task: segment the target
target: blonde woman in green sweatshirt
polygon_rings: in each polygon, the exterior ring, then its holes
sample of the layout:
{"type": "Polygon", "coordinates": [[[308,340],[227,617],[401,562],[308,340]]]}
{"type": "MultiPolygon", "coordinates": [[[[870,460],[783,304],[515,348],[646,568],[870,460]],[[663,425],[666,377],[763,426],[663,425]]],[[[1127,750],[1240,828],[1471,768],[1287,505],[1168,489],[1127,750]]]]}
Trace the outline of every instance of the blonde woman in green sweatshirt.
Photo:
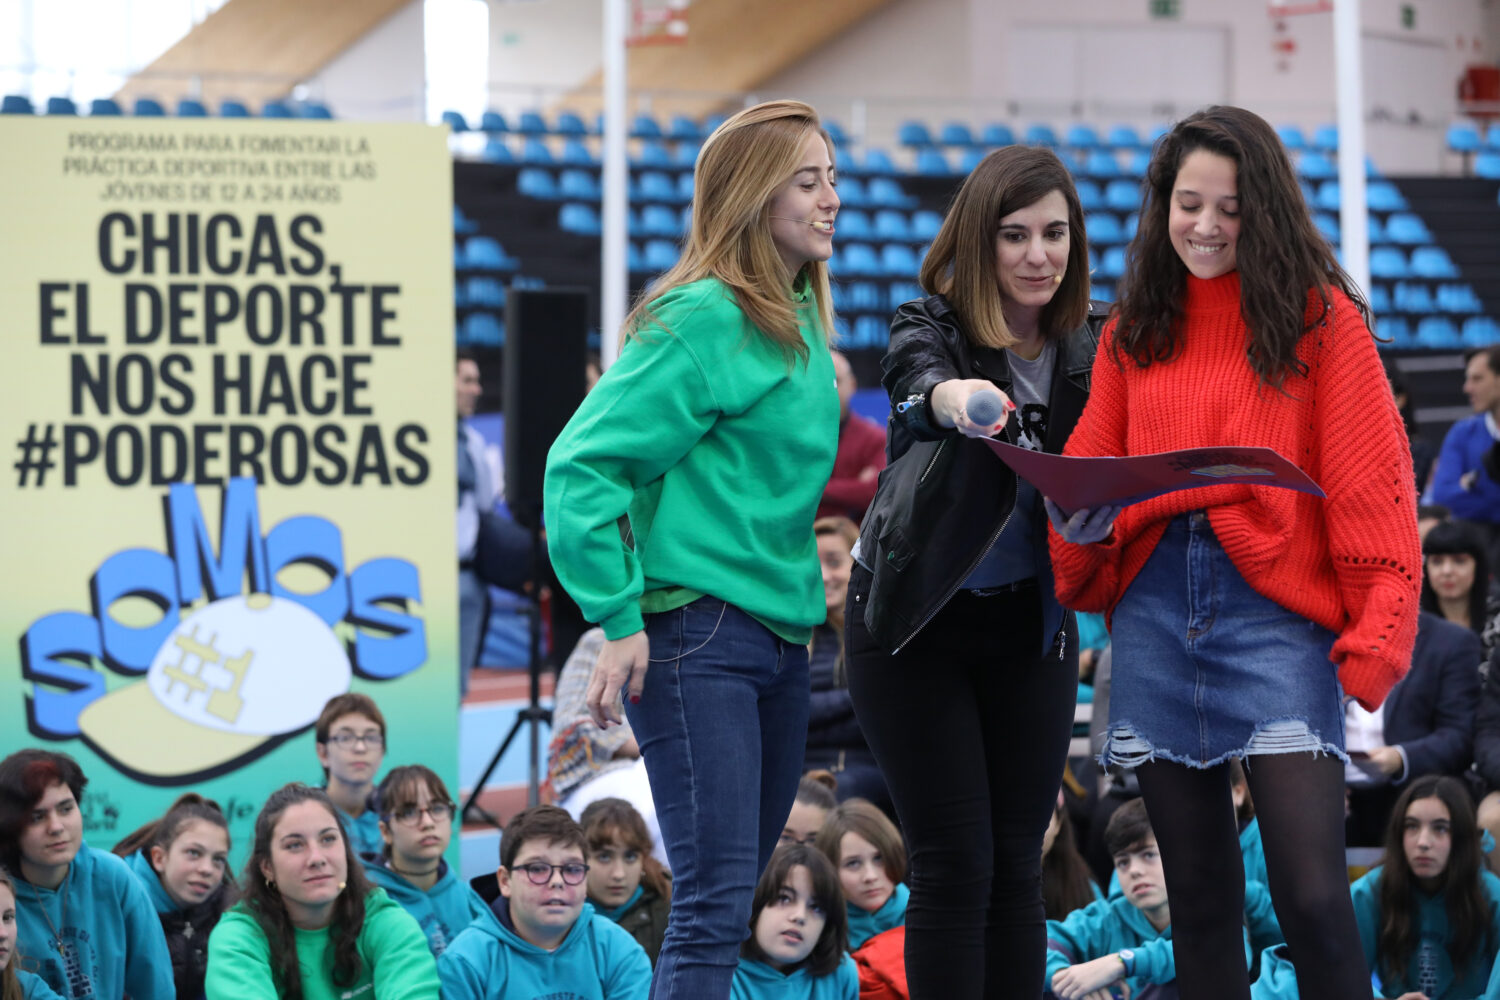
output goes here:
{"type": "Polygon", "coordinates": [[[832,318],[827,268],[837,210],[832,144],[813,107],[794,101],[775,101],[742,110],[712,133],[697,158],[691,228],[680,261],[644,296],[626,322],[624,348],[551,448],[544,494],[550,554],[560,580],[607,639],[586,698],[597,725],[620,724],[627,691],[629,720],[641,747],[674,880],[672,910],[653,985],[652,1000],[727,998],[759,873],[775,847],[799,780],[808,711],[807,642],[827,615],[811,522],[836,454],[839,405],[828,341],[832,318]],[[623,545],[616,524],[628,514],[633,538],[623,545]]]}

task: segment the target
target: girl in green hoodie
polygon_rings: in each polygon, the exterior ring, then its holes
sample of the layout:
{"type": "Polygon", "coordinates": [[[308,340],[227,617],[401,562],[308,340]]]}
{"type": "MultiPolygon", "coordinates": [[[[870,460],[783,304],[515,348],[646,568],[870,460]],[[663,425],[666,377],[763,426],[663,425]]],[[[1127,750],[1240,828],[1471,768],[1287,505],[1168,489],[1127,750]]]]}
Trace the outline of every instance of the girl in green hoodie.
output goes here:
{"type": "Polygon", "coordinates": [[[439,1000],[436,966],[417,922],[365,877],[331,801],[323,791],[295,782],[272,794],[256,820],[254,845],[244,873],[244,899],[224,915],[210,937],[207,1000],[333,1000],[350,996],[368,1000],[439,1000]]]}

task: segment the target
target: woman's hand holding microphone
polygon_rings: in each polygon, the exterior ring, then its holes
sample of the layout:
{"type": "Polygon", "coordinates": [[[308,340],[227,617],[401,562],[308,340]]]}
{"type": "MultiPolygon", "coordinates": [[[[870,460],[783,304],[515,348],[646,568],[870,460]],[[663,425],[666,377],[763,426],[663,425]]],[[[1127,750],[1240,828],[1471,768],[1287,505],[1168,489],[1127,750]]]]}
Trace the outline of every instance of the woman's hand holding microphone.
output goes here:
{"type": "Polygon", "coordinates": [[[993,383],[983,379],[956,379],[938,383],[931,391],[931,407],[936,422],[941,426],[954,428],[967,437],[976,438],[990,437],[1003,428],[1015,406],[1006,394],[997,389],[993,383]],[[976,422],[975,416],[982,420],[993,415],[988,405],[996,397],[1000,402],[1000,412],[987,422],[976,422]],[[969,413],[969,405],[972,397],[981,392],[990,394],[983,402],[976,400],[975,413],[969,413]]]}

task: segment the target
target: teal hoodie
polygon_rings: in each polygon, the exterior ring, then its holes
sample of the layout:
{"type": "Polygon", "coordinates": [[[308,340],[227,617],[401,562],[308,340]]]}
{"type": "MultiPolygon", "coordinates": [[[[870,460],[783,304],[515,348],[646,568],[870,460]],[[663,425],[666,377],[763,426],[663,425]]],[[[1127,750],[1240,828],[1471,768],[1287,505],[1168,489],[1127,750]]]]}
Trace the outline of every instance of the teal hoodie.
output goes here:
{"type": "Polygon", "coordinates": [[[379,814],[373,806],[368,806],[357,819],[340,809],[337,810],[356,854],[361,856],[367,853],[381,854],[386,844],[379,828],[380,822],[379,814]]]}
{"type": "MultiPolygon", "coordinates": [[[[1455,1000],[1479,996],[1485,990],[1500,942],[1500,878],[1487,871],[1480,871],[1482,890],[1487,901],[1490,943],[1460,976],[1456,974],[1447,951],[1450,932],[1443,896],[1419,893],[1418,930],[1421,946],[1432,956],[1436,988],[1427,993],[1429,1000],[1455,1000]]],[[[1406,975],[1402,980],[1389,979],[1378,945],[1381,922],[1380,888],[1383,866],[1377,866],[1354,883],[1351,891],[1362,944],[1369,969],[1380,975],[1385,997],[1399,997],[1405,993],[1419,990],[1417,956],[1408,958],[1406,975]]]]}
{"type": "Polygon", "coordinates": [[[1253,817],[1239,834],[1239,841],[1242,854],[1244,871],[1247,881],[1256,881],[1268,887],[1269,883],[1262,841],[1257,818],[1253,817]]]}
{"type": "Polygon", "coordinates": [[[149,896],[123,859],[82,844],[62,884],[55,891],[37,887],[17,878],[18,950],[39,965],[38,974],[54,991],[77,1000],[114,1000],[126,994],[139,1000],[175,997],[171,960],[162,928],[149,896]],[[63,940],[67,955],[60,956],[51,931],[54,926],[63,940]]]}
{"type": "Polygon", "coordinates": [[[17,976],[21,987],[23,1000],[64,1000],[47,985],[39,976],[23,971],[18,971],[17,976]]]}
{"type": "MultiPolygon", "coordinates": [[[[1171,939],[1171,925],[1159,933],[1140,910],[1121,897],[1093,903],[1068,915],[1063,921],[1047,921],[1047,956],[1044,982],[1050,985],[1053,975],[1066,968],[1116,953],[1123,947],[1135,951],[1135,975],[1128,979],[1132,997],[1140,999],[1147,988],[1175,980],[1175,962],[1171,939]]],[[[1248,935],[1245,939],[1247,961],[1249,956],[1248,935]]]]}
{"type": "Polygon", "coordinates": [[[859,1000],[859,978],[856,963],[845,953],[838,968],[830,975],[813,977],[805,967],[787,974],[759,961],[743,958],[739,962],[733,977],[729,1000],[859,1000]]]}
{"type": "Polygon", "coordinates": [[[847,904],[849,940],[849,952],[855,951],[871,938],[904,923],[910,892],[906,883],[897,883],[891,897],[873,914],[852,904],[847,904]]]}
{"type": "Polygon", "coordinates": [[[380,854],[367,854],[362,857],[367,877],[375,884],[381,887],[418,922],[434,956],[441,955],[451,941],[471,923],[488,912],[488,907],[471,886],[457,878],[446,862],[440,860],[438,879],[432,889],[424,891],[387,866],[389,861],[380,854]]]}
{"type": "Polygon", "coordinates": [[[592,904],[584,903],[580,916],[555,950],[549,952],[528,942],[516,934],[509,912],[509,900],[500,896],[482,916],[455,937],[437,961],[443,1000],[645,1000],[650,992],[652,967],[644,949],[623,928],[595,914],[592,904]]]}

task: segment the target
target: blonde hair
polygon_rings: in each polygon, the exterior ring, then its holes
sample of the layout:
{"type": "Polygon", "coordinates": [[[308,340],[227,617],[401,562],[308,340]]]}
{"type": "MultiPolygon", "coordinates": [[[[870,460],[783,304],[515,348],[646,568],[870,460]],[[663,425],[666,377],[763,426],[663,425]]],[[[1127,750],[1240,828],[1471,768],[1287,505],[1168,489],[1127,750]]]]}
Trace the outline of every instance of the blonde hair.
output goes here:
{"type": "Polygon", "coordinates": [[[963,183],[921,267],[919,282],[928,294],[943,294],[958,314],[968,339],[981,347],[1008,348],[1017,343],[1005,320],[997,278],[996,244],[1001,219],[1058,191],[1067,203],[1070,246],[1064,279],[1040,315],[1043,336],[1067,335],[1081,325],[1089,314],[1090,287],[1084,214],[1070,174],[1055,153],[1045,148],[1013,146],[999,149],[986,156],[963,183]]]}
{"type": "Polygon", "coordinates": [[[681,257],[640,299],[624,323],[626,336],[636,336],[654,320],[651,304],[674,288],[707,278],[716,278],[732,292],[737,306],[763,335],[779,345],[789,360],[794,356],[806,362],[809,352],[798,325],[797,309],[789,291],[801,275],[816,299],[825,342],[833,336],[833,312],[827,264],[818,260],[805,263],[797,275],[789,274],[772,238],[769,203],[801,166],[802,149],[809,135],[820,134],[833,157],[833,143],[813,107],[797,100],[763,102],[734,114],[710,135],[697,157],[690,229],[681,257]]]}

